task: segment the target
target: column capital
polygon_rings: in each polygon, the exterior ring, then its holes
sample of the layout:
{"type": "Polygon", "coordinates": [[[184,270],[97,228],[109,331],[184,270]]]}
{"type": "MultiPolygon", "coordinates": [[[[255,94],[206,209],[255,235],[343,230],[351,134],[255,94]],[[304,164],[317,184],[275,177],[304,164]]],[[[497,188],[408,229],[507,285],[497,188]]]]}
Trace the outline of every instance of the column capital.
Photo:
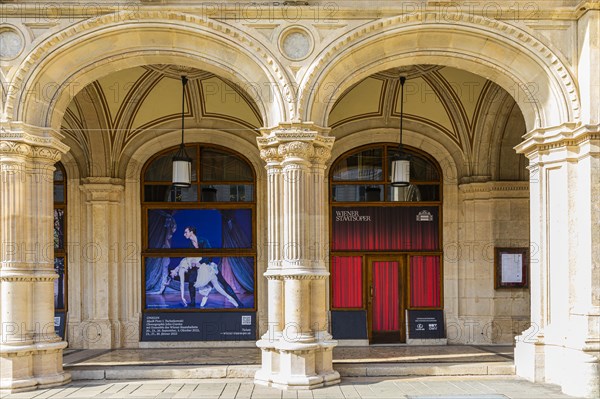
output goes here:
{"type": "Polygon", "coordinates": [[[86,196],[87,202],[120,202],[124,188],[124,183],[123,179],[106,177],[90,177],[82,179],[82,184],[80,185],[80,189],[86,196]]]}
{"type": "Polygon", "coordinates": [[[256,139],[261,152],[261,156],[267,163],[280,162],[287,159],[292,159],[310,161],[318,164],[323,163],[330,157],[331,151],[335,138],[328,136],[330,129],[318,126],[311,122],[284,122],[274,127],[262,128],[261,131],[262,136],[256,139]]]}
{"type": "Polygon", "coordinates": [[[65,153],[69,150],[68,146],[61,142],[62,135],[50,128],[42,128],[25,124],[21,122],[0,122],[0,154],[5,155],[22,156],[49,160],[54,163],[60,160],[61,155],[65,153]]]}
{"type": "Polygon", "coordinates": [[[513,148],[519,153],[524,154],[530,159],[536,158],[543,152],[570,147],[579,147],[586,144],[595,142],[595,151],[598,151],[600,144],[597,142],[600,141],[600,125],[581,125],[574,123],[566,123],[561,125],[549,127],[544,127],[533,130],[523,136],[524,141],[513,148]]]}

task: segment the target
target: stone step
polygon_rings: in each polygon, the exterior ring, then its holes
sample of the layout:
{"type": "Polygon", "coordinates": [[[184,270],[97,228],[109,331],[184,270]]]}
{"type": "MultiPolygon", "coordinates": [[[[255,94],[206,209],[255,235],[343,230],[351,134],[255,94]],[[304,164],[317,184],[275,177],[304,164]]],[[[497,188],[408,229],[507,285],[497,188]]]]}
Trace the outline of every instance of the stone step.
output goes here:
{"type": "MultiPolygon", "coordinates": [[[[79,367],[65,367],[65,371],[69,372],[74,380],[127,380],[150,379],[222,379],[226,378],[251,379],[260,367],[259,365],[192,365],[170,366],[145,366],[79,367]]],[[[515,375],[515,368],[513,362],[479,362],[477,363],[428,363],[342,364],[334,365],[335,369],[344,377],[426,376],[515,375]]]]}

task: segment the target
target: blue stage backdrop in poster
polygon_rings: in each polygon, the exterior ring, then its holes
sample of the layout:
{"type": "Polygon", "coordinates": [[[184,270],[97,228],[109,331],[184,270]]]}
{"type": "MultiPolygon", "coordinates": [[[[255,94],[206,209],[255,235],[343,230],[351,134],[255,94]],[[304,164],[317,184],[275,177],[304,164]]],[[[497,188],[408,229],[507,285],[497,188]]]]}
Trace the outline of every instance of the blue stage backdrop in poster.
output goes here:
{"type": "Polygon", "coordinates": [[[148,231],[147,244],[149,249],[167,248],[172,249],[187,249],[196,247],[196,241],[190,238],[189,232],[193,231],[199,248],[211,248],[215,249],[228,248],[252,248],[252,209],[185,209],[181,210],[165,209],[149,209],[148,214],[148,231]]]}

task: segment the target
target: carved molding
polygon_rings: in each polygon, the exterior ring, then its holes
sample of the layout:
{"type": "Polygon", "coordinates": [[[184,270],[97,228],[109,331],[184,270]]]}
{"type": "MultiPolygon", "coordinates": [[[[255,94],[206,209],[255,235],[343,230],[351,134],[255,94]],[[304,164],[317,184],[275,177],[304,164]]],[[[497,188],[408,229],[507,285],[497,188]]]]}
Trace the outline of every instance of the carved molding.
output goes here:
{"type": "Polygon", "coordinates": [[[463,193],[478,192],[505,191],[529,191],[529,182],[525,181],[506,182],[500,181],[491,181],[493,182],[475,183],[463,184],[459,185],[459,188],[463,193]]]}
{"type": "Polygon", "coordinates": [[[301,274],[287,273],[283,271],[278,275],[274,275],[264,276],[269,280],[323,280],[327,279],[330,275],[312,274],[301,274]]]}
{"type": "Polygon", "coordinates": [[[571,119],[580,120],[581,107],[576,84],[568,67],[569,63],[561,55],[551,51],[548,46],[523,27],[512,25],[502,21],[487,18],[467,13],[459,13],[453,14],[446,12],[432,11],[427,13],[404,14],[375,21],[361,26],[347,33],[337,41],[324,50],[322,56],[313,62],[301,84],[298,102],[298,114],[303,116],[309,105],[308,101],[314,93],[314,87],[320,87],[318,82],[326,70],[342,52],[351,50],[354,45],[363,45],[368,38],[374,38],[386,35],[389,31],[401,27],[407,29],[421,30],[428,27],[440,29],[446,27],[457,32],[462,27],[466,30],[475,30],[487,33],[486,37],[493,37],[514,47],[517,42],[541,68],[551,71],[554,78],[560,84],[564,96],[570,103],[571,119]]]}
{"type": "Polygon", "coordinates": [[[324,164],[331,156],[331,148],[325,147],[318,147],[314,149],[313,157],[314,163],[320,164],[324,167],[323,163],[324,164]]]}
{"type": "MultiPolygon", "coordinates": [[[[281,158],[278,152],[278,148],[266,148],[260,150],[260,157],[268,163],[273,163],[280,162],[281,158]]],[[[273,170],[272,168],[268,168],[269,171],[273,170]]]]}
{"type": "Polygon", "coordinates": [[[49,164],[58,162],[62,154],[68,151],[69,147],[60,142],[61,135],[59,135],[49,129],[45,129],[32,126],[21,123],[14,122],[0,124],[0,154],[5,155],[31,158],[49,164]]]}
{"type": "Polygon", "coordinates": [[[28,143],[15,141],[0,141],[0,155],[16,156],[35,159],[42,162],[54,164],[60,160],[62,153],[60,150],[54,148],[34,146],[28,143]]]}
{"type": "Polygon", "coordinates": [[[530,159],[540,152],[554,149],[570,147],[577,147],[590,142],[596,142],[600,141],[600,125],[584,125],[578,126],[572,122],[558,126],[536,129],[526,134],[522,143],[514,148],[519,153],[525,154],[530,159]]]}
{"type": "Polygon", "coordinates": [[[123,194],[125,187],[123,179],[103,177],[91,177],[89,178],[82,179],[82,183],[79,187],[82,193],[84,193],[86,201],[89,203],[98,201],[99,202],[107,202],[118,203],[124,201],[123,194]]]}
{"type": "Polygon", "coordinates": [[[290,157],[306,159],[307,161],[309,157],[311,157],[314,152],[314,148],[312,144],[304,142],[296,141],[279,145],[278,150],[278,154],[285,159],[290,157]]]}
{"type": "Polygon", "coordinates": [[[15,271],[11,270],[2,270],[0,273],[0,281],[7,282],[52,282],[59,278],[58,274],[50,275],[35,275],[27,274],[25,275],[19,274],[15,271]]]}
{"type": "Polygon", "coordinates": [[[292,115],[296,114],[296,98],[295,93],[284,68],[270,51],[258,41],[246,33],[232,26],[211,18],[179,12],[159,10],[137,10],[133,12],[127,10],[88,19],[73,25],[50,37],[40,44],[21,62],[24,67],[19,69],[11,83],[7,98],[6,113],[10,119],[13,115],[16,101],[21,89],[26,89],[24,83],[29,75],[38,68],[48,54],[55,53],[59,48],[69,46],[74,42],[78,42],[77,37],[89,33],[97,37],[103,33],[100,28],[105,27],[107,33],[113,32],[115,26],[120,26],[128,22],[143,23],[153,22],[170,26],[170,29],[174,29],[174,22],[180,22],[186,25],[195,27],[198,31],[207,30],[212,34],[223,37],[223,44],[237,43],[237,51],[246,51],[250,57],[261,59],[264,69],[269,70],[271,75],[278,83],[282,91],[283,99],[287,101],[288,112],[292,115]],[[74,38],[70,40],[60,40],[60,38],[74,38]]]}

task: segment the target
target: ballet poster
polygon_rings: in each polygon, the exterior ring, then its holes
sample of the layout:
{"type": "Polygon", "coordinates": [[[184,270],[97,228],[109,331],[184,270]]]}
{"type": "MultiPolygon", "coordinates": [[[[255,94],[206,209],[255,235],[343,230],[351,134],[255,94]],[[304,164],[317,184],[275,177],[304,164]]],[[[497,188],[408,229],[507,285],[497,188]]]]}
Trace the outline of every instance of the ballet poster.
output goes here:
{"type": "Polygon", "coordinates": [[[255,261],[252,232],[252,209],[148,209],[148,225],[146,239],[146,255],[143,260],[144,292],[144,310],[156,310],[171,309],[195,311],[223,309],[232,310],[247,310],[255,308],[255,261]]]}
{"type": "Polygon", "coordinates": [[[254,309],[254,263],[252,257],[210,257],[193,255],[186,257],[149,257],[145,258],[146,293],[145,297],[146,309],[186,309],[191,310],[214,309],[254,309]]]}

